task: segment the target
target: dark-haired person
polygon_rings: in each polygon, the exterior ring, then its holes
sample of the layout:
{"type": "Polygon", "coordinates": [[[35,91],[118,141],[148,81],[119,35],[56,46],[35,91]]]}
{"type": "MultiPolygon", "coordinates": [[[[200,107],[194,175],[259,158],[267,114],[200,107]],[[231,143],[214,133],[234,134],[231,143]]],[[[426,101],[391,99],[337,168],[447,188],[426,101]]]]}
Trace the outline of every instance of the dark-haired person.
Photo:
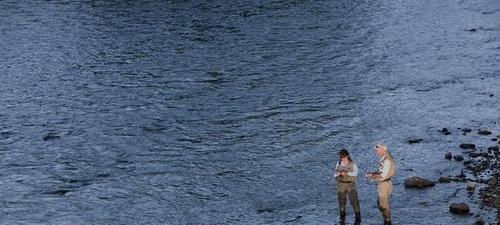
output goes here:
{"type": "Polygon", "coordinates": [[[376,153],[380,158],[380,167],[378,171],[374,173],[368,173],[367,177],[377,182],[378,200],[378,205],[379,209],[382,214],[384,221],[384,225],[391,225],[390,199],[391,194],[393,189],[393,185],[391,179],[396,173],[396,166],[395,162],[386,145],[382,144],[377,144],[375,147],[376,153]]]}
{"type": "Polygon", "coordinates": [[[346,198],[348,194],[348,196],[355,213],[356,221],[355,223],[358,224],[361,222],[361,216],[358,195],[356,187],[356,179],[358,171],[358,168],[354,161],[350,157],[349,153],[346,149],[342,149],[339,153],[340,160],[337,162],[334,176],[336,180],[337,188],[338,204],[339,202],[340,219],[341,223],[345,223],[346,209],[346,198]]]}

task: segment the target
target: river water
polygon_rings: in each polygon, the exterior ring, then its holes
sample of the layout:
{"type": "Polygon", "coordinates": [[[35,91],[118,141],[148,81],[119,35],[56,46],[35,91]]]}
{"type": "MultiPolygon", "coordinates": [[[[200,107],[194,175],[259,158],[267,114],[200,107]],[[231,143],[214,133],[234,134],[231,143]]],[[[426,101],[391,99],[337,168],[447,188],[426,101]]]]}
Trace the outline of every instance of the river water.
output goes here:
{"type": "MultiPolygon", "coordinates": [[[[232,224],[335,224],[339,215],[332,171],[339,148],[348,148],[363,173],[378,168],[372,145],[379,140],[387,143],[399,164],[392,200],[394,224],[472,224],[478,214],[493,224],[496,210],[479,206],[477,196],[468,197],[463,183],[440,184],[427,190],[408,190],[403,187],[404,177],[420,176],[436,180],[442,175],[457,175],[462,164],[443,160],[445,151],[460,152],[457,146],[464,141],[473,141],[482,148],[496,143],[484,137],[459,134],[458,128],[487,128],[500,135],[500,2],[494,0],[388,1],[341,0],[329,1],[284,0],[274,1],[78,1],[8,1],[0,1],[0,224],[170,224],[175,225],[232,224]],[[449,204],[462,201],[471,203],[473,216],[454,216],[448,212],[449,204]],[[450,129],[452,135],[445,136],[436,131],[444,127],[450,129]],[[409,138],[423,138],[421,143],[408,145],[409,138]]],[[[360,177],[358,183],[364,224],[382,224],[376,204],[376,185],[360,177]]],[[[353,213],[349,207],[348,218],[352,221],[353,213]]]]}

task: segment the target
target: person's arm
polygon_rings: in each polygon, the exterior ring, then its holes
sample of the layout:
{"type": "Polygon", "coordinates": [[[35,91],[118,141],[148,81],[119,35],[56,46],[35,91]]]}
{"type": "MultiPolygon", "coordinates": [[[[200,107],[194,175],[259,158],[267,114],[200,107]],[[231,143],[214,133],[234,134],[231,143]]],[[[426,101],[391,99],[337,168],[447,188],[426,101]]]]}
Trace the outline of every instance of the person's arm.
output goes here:
{"type": "Polygon", "coordinates": [[[353,165],[353,171],[350,172],[349,171],[347,175],[349,176],[356,177],[358,172],[358,168],[356,164],[354,162],[353,165]]]}

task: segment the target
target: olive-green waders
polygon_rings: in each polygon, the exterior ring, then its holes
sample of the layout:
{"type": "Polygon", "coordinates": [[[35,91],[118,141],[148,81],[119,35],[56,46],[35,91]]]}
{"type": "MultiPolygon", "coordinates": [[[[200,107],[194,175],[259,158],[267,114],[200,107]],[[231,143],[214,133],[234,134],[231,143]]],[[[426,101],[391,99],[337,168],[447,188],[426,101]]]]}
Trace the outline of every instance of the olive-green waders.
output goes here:
{"type": "Polygon", "coordinates": [[[385,224],[390,224],[391,220],[390,203],[390,196],[392,192],[393,188],[393,185],[391,179],[384,181],[378,183],[378,205],[380,212],[381,212],[384,219],[385,224]]]}
{"type": "Polygon", "coordinates": [[[354,181],[345,182],[341,182],[337,179],[337,192],[339,207],[340,215],[340,219],[341,221],[345,220],[345,214],[346,206],[347,194],[349,197],[349,199],[352,206],[356,215],[356,220],[360,220],[360,209],[357,190],[356,189],[356,182],[354,181]]]}

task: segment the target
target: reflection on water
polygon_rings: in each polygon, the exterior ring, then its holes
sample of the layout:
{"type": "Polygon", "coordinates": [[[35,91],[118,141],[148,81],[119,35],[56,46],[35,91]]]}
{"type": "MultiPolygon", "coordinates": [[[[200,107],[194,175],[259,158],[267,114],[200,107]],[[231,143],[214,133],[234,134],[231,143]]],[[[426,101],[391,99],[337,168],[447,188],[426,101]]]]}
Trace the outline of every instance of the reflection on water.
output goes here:
{"type": "MultiPolygon", "coordinates": [[[[449,189],[463,191],[461,184],[440,185],[429,191],[407,191],[401,185],[403,178],[414,174],[436,179],[441,174],[453,174],[461,169],[455,164],[442,164],[441,157],[432,157],[436,149],[448,149],[466,137],[450,136],[445,141],[433,132],[438,129],[471,126],[488,127],[498,132],[498,103],[500,27],[500,3],[482,0],[474,3],[445,1],[433,2],[301,1],[204,2],[192,1],[124,1],[0,2],[1,38],[0,132],[1,218],[1,224],[213,224],[331,224],[337,220],[337,206],[331,172],[338,148],[347,147],[359,163],[361,171],[373,170],[378,162],[370,147],[376,140],[383,140],[392,147],[400,168],[393,198],[395,222],[407,224],[453,224],[472,223],[474,218],[452,217],[446,210],[451,201],[468,201],[466,196],[451,196],[449,189]],[[425,138],[424,144],[408,146],[405,139],[415,136],[425,138]]],[[[375,201],[375,185],[360,178],[359,186],[364,222],[372,225],[381,221],[375,201]]],[[[494,214],[473,204],[474,212],[486,217],[494,214]]]]}

